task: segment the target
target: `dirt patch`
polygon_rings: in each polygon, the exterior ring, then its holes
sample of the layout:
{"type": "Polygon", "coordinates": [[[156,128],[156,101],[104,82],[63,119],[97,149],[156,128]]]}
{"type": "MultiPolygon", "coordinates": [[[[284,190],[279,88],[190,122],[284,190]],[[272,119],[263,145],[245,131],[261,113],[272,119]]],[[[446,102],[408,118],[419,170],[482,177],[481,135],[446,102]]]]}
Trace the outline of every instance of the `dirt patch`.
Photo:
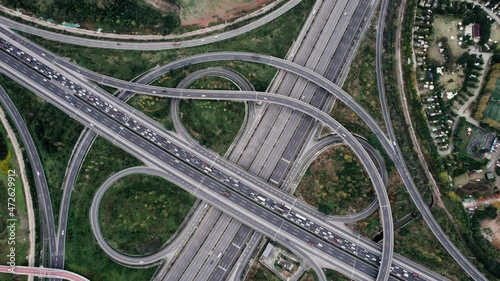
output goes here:
{"type": "Polygon", "coordinates": [[[491,231],[490,236],[491,234],[492,240],[492,245],[498,250],[500,250],[500,218],[496,218],[495,220],[485,220],[481,222],[481,227],[484,229],[490,229],[491,231]]]}
{"type": "Polygon", "coordinates": [[[179,14],[181,9],[180,8],[179,6],[175,5],[164,0],[144,0],[145,3],[150,5],[159,10],[162,14],[166,14],[170,13],[179,14]]]}
{"type": "MultiPolygon", "coordinates": [[[[182,7],[180,13],[181,25],[185,26],[190,25],[198,25],[201,27],[208,27],[210,23],[230,20],[239,16],[244,13],[255,10],[264,5],[272,2],[276,0],[182,0],[180,6],[182,7]]],[[[149,0],[152,1],[156,0],[149,0]]]]}
{"type": "Polygon", "coordinates": [[[457,194],[463,198],[470,195],[476,195],[481,194],[490,190],[490,188],[488,185],[482,184],[468,184],[462,187],[463,188],[458,189],[457,194]]]}
{"type": "Polygon", "coordinates": [[[458,90],[463,81],[463,79],[461,76],[463,72],[462,70],[457,70],[459,71],[453,71],[445,72],[444,75],[440,76],[440,83],[445,86],[445,90],[448,91],[453,91],[458,90]]]}

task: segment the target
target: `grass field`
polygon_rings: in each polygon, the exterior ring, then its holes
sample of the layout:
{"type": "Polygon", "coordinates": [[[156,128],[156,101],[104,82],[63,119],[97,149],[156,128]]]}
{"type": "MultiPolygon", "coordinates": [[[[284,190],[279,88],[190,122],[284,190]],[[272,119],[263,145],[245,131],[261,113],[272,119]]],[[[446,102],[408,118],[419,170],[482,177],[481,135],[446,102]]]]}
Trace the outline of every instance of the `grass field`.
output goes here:
{"type": "MultiPolygon", "coordinates": [[[[341,88],[348,93],[376,120],[380,127],[384,130],[385,125],[381,111],[375,68],[376,64],[375,48],[376,44],[376,31],[374,27],[377,23],[377,15],[374,15],[370,26],[366,33],[354,58],[350,66],[348,74],[341,88]]],[[[355,133],[362,133],[367,127],[364,122],[360,119],[356,113],[340,102],[336,102],[330,115],[341,123],[355,133]]]]}
{"type": "Polygon", "coordinates": [[[195,197],[182,189],[161,178],[143,175],[131,175],[117,181],[103,198],[100,208],[100,222],[103,235],[113,248],[121,252],[133,255],[145,255],[158,251],[171,237],[175,233],[195,202],[195,197]]]}
{"type": "MultiPolygon", "coordinates": [[[[15,265],[28,265],[27,256],[29,248],[29,228],[25,196],[22,182],[20,178],[18,165],[12,144],[7,137],[7,132],[1,123],[0,126],[0,137],[5,141],[8,152],[7,157],[0,162],[0,241],[0,264],[5,265],[9,260],[10,248],[15,247],[15,265]],[[18,175],[14,177],[15,202],[9,200],[11,190],[8,190],[9,174],[8,170],[13,170],[18,175]],[[11,222],[6,219],[18,219],[15,223],[15,234],[14,238],[15,244],[9,244],[8,239],[11,232],[7,227],[11,222]],[[11,210],[15,216],[11,218],[10,214],[11,210]],[[9,210],[10,206],[14,209],[9,210]],[[10,203],[15,205],[8,205],[10,203]]],[[[27,277],[18,278],[12,275],[8,275],[0,274],[0,281],[27,280],[27,277]]]]}
{"type": "Polygon", "coordinates": [[[317,275],[314,270],[310,269],[309,269],[304,272],[304,273],[299,279],[299,281],[314,281],[318,280],[318,279],[317,275]]]}
{"type": "Polygon", "coordinates": [[[98,138],[94,143],[87,156],[83,164],[74,190],[71,199],[70,208],[66,238],[66,269],[76,272],[92,280],[149,280],[155,271],[156,267],[148,269],[132,269],[121,266],[108,258],[102,251],[95,241],[90,225],[88,213],[93,196],[102,183],[112,174],[125,168],[140,165],[141,162],[102,138],[98,138]]]}
{"type": "Polygon", "coordinates": [[[500,79],[496,79],[496,84],[495,82],[496,88],[491,92],[491,96],[489,100],[486,108],[483,114],[483,118],[490,118],[497,121],[498,122],[500,122],[500,79]]]}
{"type": "MultiPolygon", "coordinates": [[[[245,104],[241,102],[220,101],[182,100],[179,105],[179,111],[182,121],[191,135],[203,145],[222,155],[227,151],[240,129],[245,116],[245,104]]],[[[218,89],[237,90],[236,86],[230,82],[221,78],[215,77],[205,77],[195,82],[190,88],[207,89],[218,89]]]]}
{"type": "Polygon", "coordinates": [[[337,215],[342,215],[356,213],[361,211],[369,205],[375,198],[374,191],[371,182],[354,154],[349,148],[342,146],[330,148],[317,157],[311,164],[301,181],[295,192],[295,196],[314,206],[319,207],[323,205],[328,206],[329,213],[337,215]]]}
{"type": "Polygon", "coordinates": [[[325,270],[325,274],[327,278],[327,280],[332,281],[349,281],[350,279],[340,273],[333,270],[327,269],[325,270]]]}
{"type": "Polygon", "coordinates": [[[170,99],[166,98],[150,96],[139,95],[135,95],[128,103],[134,108],[138,109],[157,122],[161,124],[168,130],[174,130],[172,120],[170,113],[170,99]]]}

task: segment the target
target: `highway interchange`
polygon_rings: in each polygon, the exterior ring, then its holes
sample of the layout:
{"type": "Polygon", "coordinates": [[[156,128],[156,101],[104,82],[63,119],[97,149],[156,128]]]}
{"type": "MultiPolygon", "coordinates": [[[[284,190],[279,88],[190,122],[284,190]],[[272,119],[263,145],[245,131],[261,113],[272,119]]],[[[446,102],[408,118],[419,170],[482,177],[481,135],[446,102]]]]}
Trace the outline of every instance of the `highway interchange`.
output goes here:
{"type": "MultiPolygon", "coordinates": [[[[295,200],[291,197],[285,197],[282,196],[274,200],[283,200],[287,199],[287,200],[291,206],[295,200]]],[[[99,117],[98,116],[96,111],[91,110],[87,107],[86,111],[95,118],[99,117]]],[[[66,93],[64,98],[68,103],[68,100],[72,100],[69,104],[73,104],[74,107],[76,102],[72,99],[71,99],[66,93]]],[[[135,127],[141,127],[141,131],[143,129],[142,125],[139,125],[135,123],[136,118],[135,116],[132,122],[133,122],[135,127]]],[[[230,165],[231,164],[223,161],[221,162],[224,163],[225,167],[223,168],[233,168],[234,170],[234,167],[229,167],[230,165]]],[[[111,103],[108,104],[112,104],[113,103],[110,101],[106,101],[106,97],[104,96],[100,96],[100,98],[102,98],[104,103],[111,102],[111,103]]],[[[266,191],[268,192],[262,194],[268,196],[273,196],[272,193],[274,191],[266,191]]],[[[94,100],[95,104],[103,104],[99,101],[97,101],[95,97],[91,99],[94,100]]],[[[17,62],[11,61],[9,61],[8,64],[13,65],[17,65],[17,62]]],[[[252,180],[254,184],[255,183],[259,180],[252,176],[252,180]]],[[[116,105],[116,108],[122,109],[122,106],[127,106],[126,104],[124,105],[116,105]]],[[[46,87],[51,88],[49,89],[53,91],[57,90],[49,85],[46,87]]],[[[360,146],[357,150],[366,153],[360,146]]],[[[238,176],[237,174],[233,172],[232,176],[236,177],[238,176]]],[[[127,112],[127,116],[130,116],[131,112],[123,111],[127,112]]],[[[375,171],[376,171],[376,168],[373,173],[375,173],[374,177],[378,176],[377,175],[375,171]]],[[[140,121],[143,120],[139,117],[136,119],[140,121]]],[[[335,127],[339,125],[335,122],[334,121],[335,127]]],[[[268,190],[272,190],[272,187],[268,187],[268,190]]],[[[382,197],[382,200],[379,198],[380,202],[384,199],[382,197]]],[[[156,129],[158,129],[158,125],[156,125],[156,129]]],[[[47,81],[42,80],[42,83],[47,81]]],[[[310,209],[311,208],[307,206],[306,208],[310,209]]],[[[344,132],[348,134],[347,130],[344,132]]],[[[383,188],[383,184],[382,183],[381,188],[383,188]]],[[[392,227],[392,223],[391,222],[390,227],[392,227]]],[[[44,69],[41,66],[40,69],[44,69]]],[[[142,144],[143,147],[146,144],[142,144]]],[[[371,164],[372,163],[373,166],[373,164],[370,159],[371,164]]],[[[60,83],[64,83],[66,82],[62,82],[60,83]]],[[[132,121],[128,121],[129,123],[132,121]]],[[[123,130],[120,132],[124,132],[123,130]]],[[[320,224],[319,222],[316,224],[320,224]]],[[[217,159],[216,157],[215,162],[217,159]]],[[[178,162],[177,167],[179,164],[178,162]]],[[[142,118],[144,118],[143,115],[142,118]]],[[[387,272],[389,272],[388,269],[387,272]]],[[[65,80],[67,79],[62,79],[65,80]]],[[[115,141],[116,143],[116,138],[115,141]]],[[[240,173],[242,172],[237,172],[240,173]]]]}
{"type": "MultiPolygon", "coordinates": [[[[12,61],[9,62],[10,65],[15,65],[16,62],[12,61]]],[[[43,81],[43,80],[40,80],[40,81],[43,81]]],[[[23,64],[22,66],[24,66],[23,64]]],[[[40,78],[39,78],[40,79],[40,78]]],[[[44,81],[45,82],[45,81],[44,81]]],[[[42,82],[43,83],[43,82],[42,82]]]]}
{"type": "MultiPolygon", "coordinates": [[[[348,132],[337,123],[325,114],[314,107],[299,101],[293,98],[281,97],[270,94],[243,91],[239,92],[230,92],[196,91],[192,90],[186,91],[171,89],[138,85],[133,83],[128,83],[86,71],[68,63],[54,58],[57,62],[56,66],[62,65],[61,69],[76,71],[73,75],[79,83],[87,84],[86,82],[77,77],[78,74],[83,75],[92,80],[118,88],[125,89],[135,92],[139,92],[152,95],[160,95],[181,98],[216,99],[220,99],[267,102],[271,102],[287,106],[311,115],[324,123],[329,125],[339,132],[338,136],[348,143],[352,145],[353,149],[359,154],[360,159],[365,163],[367,167],[372,167],[367,170],[374,181],[378,182],[377,195],[385,192],[384,185],[371,159],[361,147],[358,141],[348,132]]],[[[412,185],[411,179],[406,172],[404,164],[392,142],[386,138],[374,122],[347,94],[342,92],[338,87],[332,83],[306,69],[285,61],[261,55],[236,53],[220,53],[216,54],[210,54],[189,58],[190,63],[195,63],[219,60],[243,60],[262,63],[266,63],[286,70],[300,76],[321,86],[330,92],[335,94],[342,101],[353,108],[369,125],[371,129],[375,132],[383,144],[385,149],[396,163],[402,165],[397,165],[403,178],[409,178],[405,183],[412,185]]],[[[49,87],[47,81],[43,81],[40,75],[37,76],[35,71],[30,70],[26,70],[26,65],[18,64],[16,70],[22,72],[21,68],[32,76],[28,79],[33,81],[29,83],[37,83],[39,87],[49,87]]],[[[392,219],[390,215],[390,210],[387,198],[378,197],[379,201],[382,202],[382,210],[389,210],[388,216],[383,217],[383,221],[390,221],[390,227],[388,224],[386,229],[391,229],[392,225],[392,219]]],[[[212,154],[205,153],[203,156],[214,161],[214,164],[218,164],[227,169],[229,168],[229,163],[212,154]]],[[[14,61],[9,61],[8,56],[3,55],[2,59],[5,64],[3,67],[4,71],[8,72],[13,76],[11,66],[16,65],[14,61]]],[[[380,266],[387,271],[381,270],[379,273],[380,280],[386,280],[386,274],[389,274],[389,266],[380,266]]],[[[457,249],[458,255],[451,254],[459,261],[460,265],[468,269],[470,265],[465,259],[461,263],[461,257],[457,249]]],[[[115,106],[120,109],[124,109],[127,107],[109,98],[105,101],[115,106]]],[[[51,55],[46,51],[34,48],[33,51],[43,58],[43,57],[51,55]]],[[[471,272],[475,280],[486,280],[472,268],[471,272]]],[[[90,109],[89,113],[94,112],[94,120],[101,122],[97,118],[98,114],[82,102],[80,105],[86,109],[90,109]]],[[[96,130],[97,123],[93,123],[94,126],[88,124],[88,121],[81,117],[80,121],[96,130]]],[[[241,203],[246,201],[237,201],[238,198],[236,193],[232,193],[229,199],[241,203]]],[[[61,101],[50,100],[60,106],[64,104],[64,100],[61,96],[61,101]]],[[[292,200],[284,194],[281,194],[277,197],[281,200],[285,198],[292,200]]],[[[392,253],[392,247],[385,253],[390,252],[386,260],[390,261],[390,256],[392,253]]],[[[417,198],[416,204],[418,208],[418,201],[419,195],[417,193],[411,196],[417,198]]],[[[448,250],[446,243],[447,239],[444,235],[445,240],[440,240],[448,250]]],[[[145,120],[144,116],[137,113],[139,120],[145,120]]],[[[442,232],[439,227],[432,231],[436,233],[442,232]]],[[[173,166],[181,166],[175,161],[170,163],[173,166]]],[[[294,228],[293,224],[282,224],[284,226],[294,228]]],[[[208,176],[206,184],[203,180],[203,185],[209,187],[208,176]]],[[[269,192],[265,195],[272,197],[274,192],[269,192]]],[[[78,120],[77,114],[74,111],[72,116],[78,120]]],[[[252,183],[252,177],[244,179],[252,183]]],[[[306,205],[303,210],[311,211],[306,205]]],[[[52,91],[61,90],[60,88],[53,88],[52,91]]],[[[432,221],[432,217],[428,217],[427,222],[432,221]]],[[[212,196],[211,202],[218,199],[212,196]]],[[[182,61],[178,63],[181,67],[184,62],[182,61]]],[[[177,181],[181,181],[181,179],[174,180],[171,177],[170,180],[177,181]]],[[[130,108],[127,113],[132,115],[130,108]]],[[[67,105],[63,108],[71,109],[67,105]]],[[[107,119],[103,117],[102,123],[107,119]]],[[[118,136],[113,140],[118,141],[118,136]]],[[[246,222],[243,217],[241,221],[246,222]]],[[[374,277],[372,271],[370,276],[374,277]]],[[[203,178],[196,178],[201,181],[203,178]]],[[[165,176],[165,171],[163,171],[163,176],[165,176]]],[[[271,190],[271,186],[266,190],[271,190]]],[[[276,233],[276,238],[280,235],[276,233]]],[[[143,159],[146,163],[149,161],[143,159]]],[[[334,246],[330,249],[336,249],[334,246]]],[[[258,226],[256,229],[261,230],[258,226]]],[[[33,85],[29,88],[33,89],[33,85]]],[[[214,182],[212,186],[216,186],[214,182]]],[[[384,248],[388,245],[384,244],[384,248]]],[[[285,239],[284,244],[287,244],[285,239]]],[[[257,207],[254,211],[258,210],[257,207]]],[[[198,175],[204,175],[203,173],[198,175]]],[[[424,203],[424,209],[426,208],[424,203]]]]}

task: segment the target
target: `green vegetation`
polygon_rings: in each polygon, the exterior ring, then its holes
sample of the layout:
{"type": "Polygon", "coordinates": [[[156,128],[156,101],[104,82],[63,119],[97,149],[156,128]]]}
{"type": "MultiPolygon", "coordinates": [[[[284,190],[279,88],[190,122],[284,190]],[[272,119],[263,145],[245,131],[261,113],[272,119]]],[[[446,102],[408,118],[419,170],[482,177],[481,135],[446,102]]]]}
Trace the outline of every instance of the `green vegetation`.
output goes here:
{"type": "MultiPolygon", "coordinates": [[[[170,12],[164,15],[158,10],[142,1],[131,0],[111,1],[107,1],[89,0],[85,1],[73,0],[37,1],[27,0],[3,0],[1,4],[14,9],[21,8],[23,13],[39,18],[52,19],[59,23],[66,22],[78,24],[87,29],[94,30],[98,28],[102,28],[107,32],[131,33],[131,32],[167,34],[180,25],[180,21],[176,13],[178,9],[176,6],[172,5],[170,12]]],[[[167,1],[176,4],[176,0],[167,1]]]]}
{"type": "MultiPolygon", "coordinates": [[[[385,128],[385,124],[382,115],[375,68],[376,66],[376,31],[375,27],[378,21],[377,15],[375,15],[372,20],[371,24],[364,36],[357,52],[350,66],[348,74],[341,88],[351,95],[378,123],[381,128],[385,128]]],[[[357,127],[367,128],[363,121],[351,110],[342,103],[336,103],[330,115],[350,129],[354,129],[357,127]]]]}
{"type": "Polygon", "coordinates": [[[307,269],[299,279],[301,281],[314,281],[318,280],[318,279],[317,275],[313,269],[307,269]]]}
{"type": "Polygon", "coordinates": [[[213,150],[221,155],[225,153],[233,141],[240,129],[245,115],[245,107],[244,103],[238,102],[221,101],[217,102],[213,101],[199,101],[188,100],[181,101],[179,106],[181,114],[181,118],[187,129],[201,144],[213,150]]]}
{"type": "Polygon", "coordinates": [[[170,104],[171,100],[168,98],[164,98],[152,96],[136,95],[128,102],[133,108],[139,109],[143,112],[149,117],[161,124],[168,130],[174,130],[172,120],[170,114],[170,104]]]}
{"type": "Polygon", "coordinates": [[[451,257],[441,244],[435,239],[433,234],[429,229],[425,221],[418,217],[395,232],[394,246],[395,252],[404,256],[440,274],[451,280],[470,280],[466,274],[461,268],[451,257]]]}
{"type": "MultiPolygon", "coordinates": [[[[245,104],[241,102],[219,101],[182,100],[179,105],[179,111],[181,119],[189,132],[203,145],[215,151],[221,155],[225,153],[235,138],[240,129],[244,119],[245,113],[245,104]]],[[[237,90],[237,87],[228,81],[213,77],[208,77],[196,81],[190,88],[209,89],[218,89],[237,90]]]]}
{"type": "Polygon", "coordinates": [[[342,274],[336,271],[329,269],[325,269],[325,275],[327,279],[327,280],[332,281],[348,281],[351,280],[342,274]]]}
{"type": "Polygon", "coordinates": [[[246,278],[247,281],[260,281],[264,280],[269,281],[277,281],[282,280],[279,278],[272,272],[264,266],[257,260],[253,262],[253,264],[251,268],[250,268],[246,278]]]}
{"type": "Polygon", "coordinates": [[[496,278],[500,278],[500,263],[498,259],[500,258],[499,252],[493,247],[489,241],[485,239],[481,233],[481,227],[480,222],[487,219],[492,220],[497,217],[497,209],[488,205],[484,210],[479,210],[475,212],[471,219],[470,224],[470,232],[465,234],[467,234],[466,239],[468,245],[475,257],[484,265],[484,269],[486,270],[496,278]]]}
{"type": "Polygon", "coordinates": [[[144,255],[153,253],[160,249],[171,237],[176,232],[190,210],[195,201],[195,197],[182,189],[170,183],[159,177],[140,175],[131,175],[119,180],[105,195],[100,207],[100,219],[103,235],[113,248],[121,252],[133,255],[144,255]]]}
{"type": "Polygon", "coordinates": [[[452,172],[453,176],[458,176],[466,172],[483,168],[486,164],[487,160],[483,158],[484,152],[484,148],[490,144],[494,135],[481,128],[467,122],[463,116],[458,121],[454,135],[455,155],[456,163],[452,172]],[[470,133],[468,133],[468,128],[472,129],[470,133]]]}
{"type": "Polygon", "coordinates": [[[117,264],[106,256],[95,241],[88,217],[88,213],[94,194],[100,186],[110,175],[123,169],[141,164],[141,162],[119,148],[102,138],[97,138],[84,161],[74,190],[71,199],[71,205],[66,236],[66,269],[76,272],[92,280],[149,280],[155,271],[155,267],[143,270],[126,268],[117,264]]]}
{"type": "MultiPolygon", "coordinates": [[[[7,139],[7,133],[4,127],[0,124],[0,145],[3,149],[0,159],[0,202],[3,202],[0,211],[0,264],[5,265],[10,259],[7,255],[11,254],[10,250],[11,246],[15,248],[15,265],[28,265],[27,256],[29,248],[29,229],[26,202],[22,182],[20,178],[18,165],[11,142],[7,139]],[[12,222],[6,221],[9,219],[18,219],[15,223],[14,240],[7,240],[11,233],[9,226],[12,222]],[[9,170],[15,171],[13,186],[8,185],[9,181],[9,170]],[[14,196],[15,202],[8,199],[14,196]],[[14,190],[7,188],[13,187],[14,190]],[[15,204],[10,206],[8,203],[15,204]]],[[[24,277],[19,279],[16,276],[3,274],[0,277],[0,281],[28,280],[24,277]]]]}
{"type": "Polygon", "coordinates": [[[342,215],[360,212],[365,208],[374,200],[375,196],[371,182],[352,151],[346,147],[341,146],[328,149],[312,162],[301,181],[295,193],[297,197],[302,198],[308,203],[314,206],[317,206],[320,211],[326,214],[331,214],[342,215]]]}
{"type": "Polygon", "coordinates": [[[500,62],[491,67],[491,70],[488,76],[488,80],[482,91],[481,96],[476,108],[475,117],[483,123],[497,130],[500,130],[500,66],[500,62]]]}
{"type": "MultiPolygon", "coordinates": [[[[180,69],[170,71],[153,83],[154,85],[168,87],[175,87],[187,76],[193,72],[211,67],[218,67],[230,69],[238,73],[247,79],[254,87],[258,91],[266,91],[269,84],[276,73],[276,69],[270,66],[247,62],[239,61],[222,61],[218,62],[204,63],[190,65],[180,69]]],[[[195,82],[192,87],[197,88],[207,88],[208,84],[215,78],[207,78],[207,80],[201,79],[195,82]]],[[[236,89],[230,84],[225,84],[232,88],[227,89],[236,89]]],[[[213,87],[214,85],[209,86],[213,87]]]]}

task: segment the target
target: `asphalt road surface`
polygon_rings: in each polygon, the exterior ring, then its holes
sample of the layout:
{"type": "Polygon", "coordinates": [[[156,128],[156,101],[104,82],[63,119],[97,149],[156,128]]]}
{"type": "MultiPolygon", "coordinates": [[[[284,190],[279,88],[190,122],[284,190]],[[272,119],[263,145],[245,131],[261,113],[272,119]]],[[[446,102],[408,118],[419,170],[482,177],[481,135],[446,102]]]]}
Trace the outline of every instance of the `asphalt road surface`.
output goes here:
{"type": "Polygon", "coordinates": [[[0,86],[0,101],[13,121],[17,131],[20,135],[22,142],[26,149],[33,174],[36,189],[38,196],[38,204],[41,216],[41,234],[43,246],[48,239],[48,247],[42,247],[42,250],[50,251],[47,253],[43,252],[44,255],[49,254],[51,267],[60,260],[56,253],[56,238],[53,213],[50,194],[44,171],[37,149],[26,125],[15,105],[3,88],[0,86]]]}
{"type": "MultiPolygon", "coordinates": [[[[89,123],[87,122],[89,121],[82,121],[81,119],[77,118],[77,116],[76,115],[72,115],[73,117],[81,122],[89,123]]],[[[43,84],[43,83],[40,78],[39,76],[38,80],[39,78],[38,82],[43,84]]],[[[115,145],[118,142],[116,138],[114,141],[115,141],[115,145]]],[[[108,124],[106,126],[108,129],[110,125],[108,124]]],[[[16,77],[16,79],[19,79],[19,77],[16,77]]],[[[137,156],[139,155],[135,154],[133,154],[137,156]]],[[[18,66],[16,65],[16,67],[20,67],[18,66]]],[[[34,79],[33,76],[32,78],[34,79]]],[[[35,90],[37,89],[32,89],[35,90]]],[[[100,119],[103,120],[105,119],[100,119]]],[[[92,112],[94,112],[93,110],[92,112]]]]}

